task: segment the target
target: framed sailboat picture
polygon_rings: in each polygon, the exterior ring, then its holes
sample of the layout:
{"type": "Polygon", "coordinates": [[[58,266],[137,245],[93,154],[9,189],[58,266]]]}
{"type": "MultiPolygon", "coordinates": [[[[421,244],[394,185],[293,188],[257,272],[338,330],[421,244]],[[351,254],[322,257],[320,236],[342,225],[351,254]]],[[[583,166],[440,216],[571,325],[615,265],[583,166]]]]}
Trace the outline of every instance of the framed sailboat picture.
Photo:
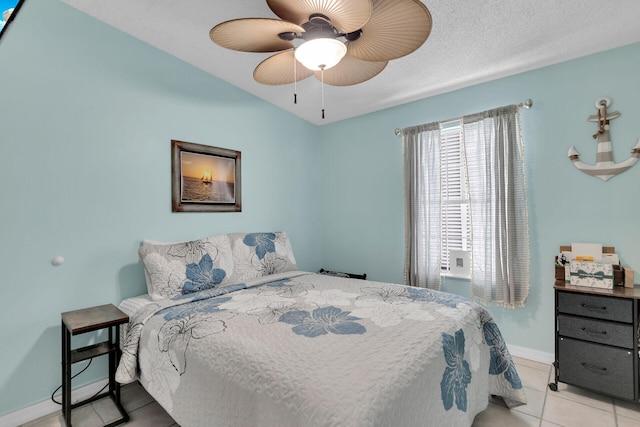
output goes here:
{"type": "Polygon", "coordinates": [[[241,194],[241,152],[233,150],[181,141],[172,140],[172,212],[238,212],[242,211],[241,194]]]}

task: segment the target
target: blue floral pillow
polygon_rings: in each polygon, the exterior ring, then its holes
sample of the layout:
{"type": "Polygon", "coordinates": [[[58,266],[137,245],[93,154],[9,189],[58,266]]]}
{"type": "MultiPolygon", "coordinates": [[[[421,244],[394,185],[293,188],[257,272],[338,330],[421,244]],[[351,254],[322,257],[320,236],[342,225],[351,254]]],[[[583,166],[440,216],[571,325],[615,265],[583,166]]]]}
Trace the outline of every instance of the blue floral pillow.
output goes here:
{"type": "Polygon", "coordinates": [[[164,299],[184,294],[195,292],[229,282],[233,272],[233,261],[230,242],[227,234],[188,242],[166,244],[144,241],[139,250],[139,255],[142,261],[147,279],[148,294],[155,300],[164,299]]]}
{"type": "Polygon", "coordinates": [[[272,233],[233,233],[228,235],[231,241],[234,266],[233,282],[239,282],[258,277],[279,273],[297,270],[296,263],[288,236],[285,232],[274,232],[272,233]]]}

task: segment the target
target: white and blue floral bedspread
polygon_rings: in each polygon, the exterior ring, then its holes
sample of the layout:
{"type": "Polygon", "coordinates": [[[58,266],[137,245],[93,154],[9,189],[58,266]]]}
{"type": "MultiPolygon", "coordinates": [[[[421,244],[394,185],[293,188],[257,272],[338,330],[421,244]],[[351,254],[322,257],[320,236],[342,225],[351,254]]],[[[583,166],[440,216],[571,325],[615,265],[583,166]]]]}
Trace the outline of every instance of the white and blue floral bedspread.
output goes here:
{"type": "Polygon", "coordinates": [[[485,409],[490,395],[502,396],[509,407],[526,403],[520,379],[498,328],[486,311],[478,305],[456,295],[399,285],[297,272],[289,272],[158,301],[151,301],[132,314],[124,342],[123,355],[117,373],[117,380],[126,384],[138,378],[144,386],[181,426],[470,426],[477,413],[485,409]]]}

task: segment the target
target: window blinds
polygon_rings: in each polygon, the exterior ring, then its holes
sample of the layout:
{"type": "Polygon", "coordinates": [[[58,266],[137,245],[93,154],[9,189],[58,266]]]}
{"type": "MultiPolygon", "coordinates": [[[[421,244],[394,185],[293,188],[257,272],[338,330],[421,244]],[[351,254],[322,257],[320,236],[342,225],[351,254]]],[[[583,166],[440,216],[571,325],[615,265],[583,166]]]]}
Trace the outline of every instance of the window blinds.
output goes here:
{"type": "Polygon", "coordinates": [[[442,214],[441,219],[441,250],[442,270],[450,271],[450,250],[469,250],[471,232],[465,158],[463,150],[462,129],[458,120],[455,126],[447,127],[442,127],[440,140],[441,186],[442,214]]]}

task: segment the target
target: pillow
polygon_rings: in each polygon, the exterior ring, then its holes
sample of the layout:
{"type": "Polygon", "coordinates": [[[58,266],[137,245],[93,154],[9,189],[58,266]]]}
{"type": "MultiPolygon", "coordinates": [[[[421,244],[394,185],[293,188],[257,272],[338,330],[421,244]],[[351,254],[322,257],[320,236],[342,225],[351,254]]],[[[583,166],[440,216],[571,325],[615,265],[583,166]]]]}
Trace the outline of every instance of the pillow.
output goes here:
{"type": "Polygon", "coordinates": [[[147,279],[148,294],[155,300],[163,299],[211,288],[230,281],[233,270],[233,259],[229,240],[226,234],[192,241],[169,244],[163,244],[159,242],[144,241],[139,250],[139,255],[142,261],[147,279]]]}
{"type": "Polygon", "coordinates": [[[285,232],[275,232],[273,233],[233,233],[228,235],[230,239],[234,265],[233,282],[241,282],[254,278],[279,273],[297,270],[296,263],[288,236],[285,232]]]}
{"type": "MultiPolygon", "coordinates": [[[[161,241],[149,240],[146,239],[142,241],[142,245],[168,245],[177,243],[179,242],[165,242],[161,241]]],[[[152,288],[152,285],[146,268],[143,268],[144,273],[145,277],[145,280],[147,287],[148,290],[152,288]]]]}

